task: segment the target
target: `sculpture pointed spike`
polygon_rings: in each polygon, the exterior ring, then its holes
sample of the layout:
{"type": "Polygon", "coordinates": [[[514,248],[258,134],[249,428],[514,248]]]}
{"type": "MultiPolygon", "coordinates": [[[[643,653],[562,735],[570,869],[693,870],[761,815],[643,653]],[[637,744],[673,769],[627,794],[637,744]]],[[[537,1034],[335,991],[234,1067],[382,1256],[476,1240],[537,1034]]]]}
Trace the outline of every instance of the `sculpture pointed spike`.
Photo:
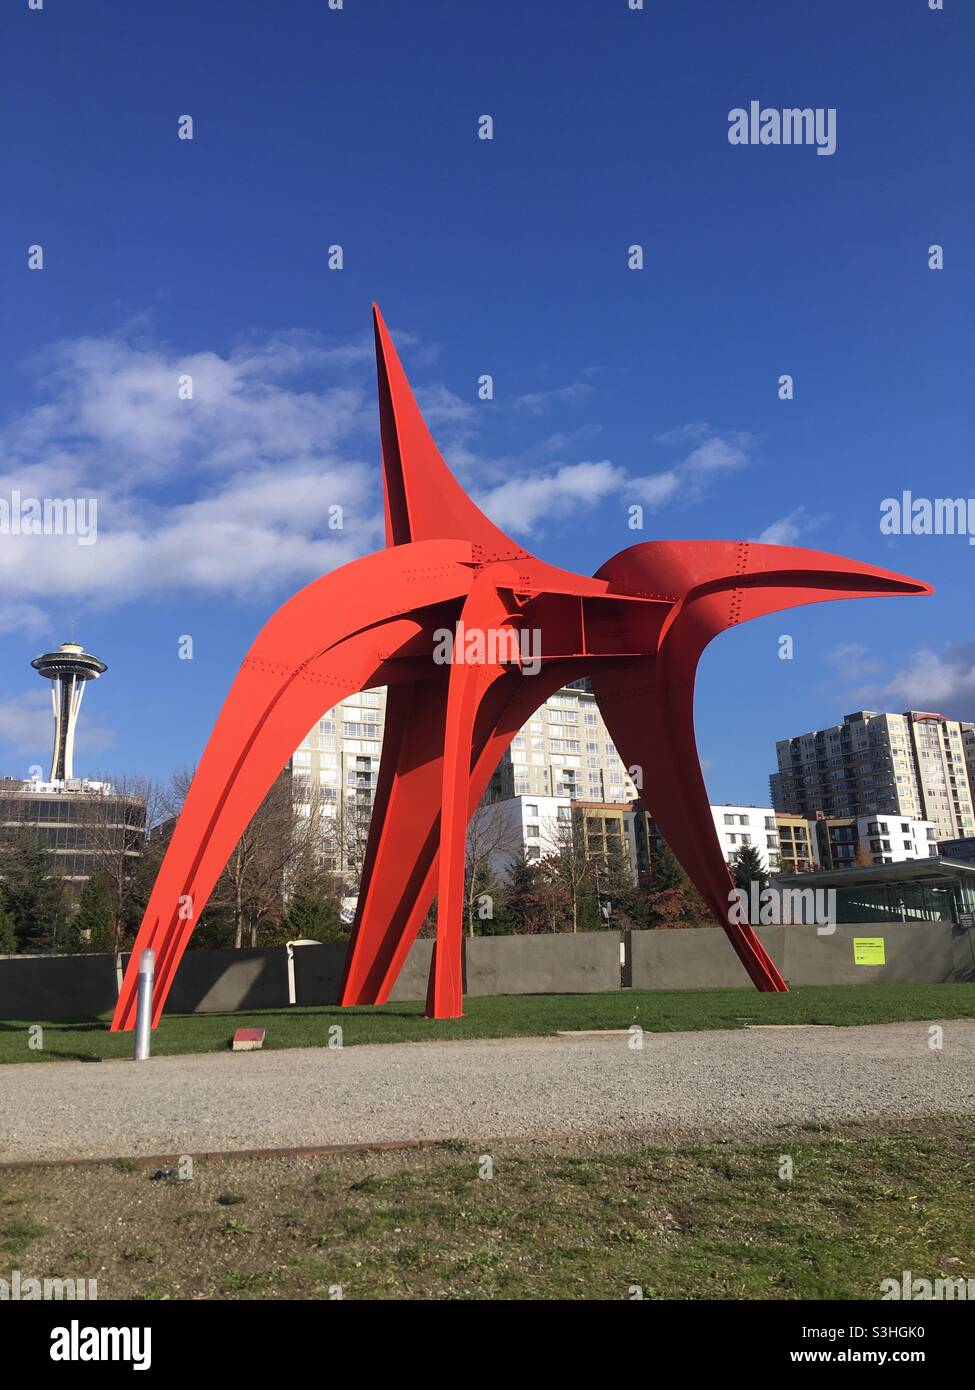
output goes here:
{"type": "Polygon", "coordinates": [[[527,557],[527,552],[492,523],[474,503],[454,477],[429,432],[378,306],[373,305],[379,391],[387,545],[399,545],[414,541],[461,538],[474,542],[486,559],[497,560],[527,557]]]}

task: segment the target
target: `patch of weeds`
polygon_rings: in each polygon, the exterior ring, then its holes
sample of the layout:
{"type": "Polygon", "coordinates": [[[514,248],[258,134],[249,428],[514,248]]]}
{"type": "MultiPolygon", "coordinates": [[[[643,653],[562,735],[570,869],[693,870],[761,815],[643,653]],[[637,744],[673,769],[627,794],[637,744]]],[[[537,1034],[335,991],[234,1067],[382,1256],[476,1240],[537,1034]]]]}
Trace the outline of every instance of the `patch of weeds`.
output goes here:
{"type": "Polygon", "coordinates": [[[389,1180],[371,1174],[350,1185],[349,1191],[369,1194],[376,1193],[381,1191],[389,1186],[389,1180]]]}
{"type": "Polygon", "coordinates": [[[280,1268],[261,1271],[233,1271],[227,1274],[221,1282],[220,1287],[221,1292],[246,1292],[260,1289],[273,1285],[279,1285],[285,1281],[286,1275],[284,1270],[280,1268]]]}
{"type": "Polygon", "coordinates": [[[226,1233],[239,1234],[255,1234],[254,1229],[248,1226],[242,1221],[236,1218],[230,1218],[222,1225],[221,1230],[226,1233]]]}
{"type": "Polygon", "coordinates": [[[20,1255],[31,1243],[47,1233],[48,1229],[35,1221],[29,1215],[7,1223],[0,1228],[0,1248],[11,1255],[20,1255]]]}

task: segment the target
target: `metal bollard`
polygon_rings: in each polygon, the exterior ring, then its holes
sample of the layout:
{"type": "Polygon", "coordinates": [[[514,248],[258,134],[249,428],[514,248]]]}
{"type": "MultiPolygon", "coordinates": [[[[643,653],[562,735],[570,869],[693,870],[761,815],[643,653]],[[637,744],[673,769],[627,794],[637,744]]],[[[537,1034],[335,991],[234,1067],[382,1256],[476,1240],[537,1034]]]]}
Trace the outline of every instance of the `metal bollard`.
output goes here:
{"type": "Polygon", "coordinates": [[[144,949],[141,955],[139,967],[137,1001],[137,1010],[134,1045],[134,1061],[148,1060],[150,1053],[152,998],[154,971],[154,952],[150,949],[144,949]]]}

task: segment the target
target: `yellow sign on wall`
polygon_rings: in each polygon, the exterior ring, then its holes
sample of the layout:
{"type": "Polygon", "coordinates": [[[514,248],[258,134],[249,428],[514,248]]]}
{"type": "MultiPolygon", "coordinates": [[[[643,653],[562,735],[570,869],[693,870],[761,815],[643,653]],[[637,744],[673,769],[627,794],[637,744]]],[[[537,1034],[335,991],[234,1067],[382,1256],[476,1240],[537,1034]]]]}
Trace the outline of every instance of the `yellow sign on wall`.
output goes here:
{"type": "Polygon", "coordinates": [[[885,965],[885,938],[880,937],[876,938],[853,938],[854,960],[855,965],[885,965]]]}

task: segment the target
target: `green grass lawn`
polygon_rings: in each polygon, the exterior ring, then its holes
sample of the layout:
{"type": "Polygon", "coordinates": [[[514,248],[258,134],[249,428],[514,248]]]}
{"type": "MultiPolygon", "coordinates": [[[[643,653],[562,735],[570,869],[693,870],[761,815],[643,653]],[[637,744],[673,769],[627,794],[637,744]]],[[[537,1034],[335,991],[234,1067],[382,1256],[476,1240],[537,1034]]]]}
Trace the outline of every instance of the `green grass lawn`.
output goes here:
{"type": "MultiPolygon", "coordinates": [[[[332,1027],[342,1027],[342,1045],[545,1035],[561,1030],[620,1029],[637,1023],[650,1032],[737,1028],[751,1024],[819,1024],[844,1026],[901,1021],[975,1017],[975,983],[800,987],[787,994],[761,994],[749,988],[688,991],[627,991],[613,994],[512,996],[467,998],[462,1020],[427,1021],[420,1002],[343,1009],[336,1006],[164,1017],[152,1039],[152,1052],[157,1056],[225,1049],[237,1026],[265,1027],[267,1049],[327,1045],[332,1027]]],[[[110,1034],[107,1022],[43,1023],[43,1047],[30,1048],[29,1022],[0,1021],[0,1062],[87,1060],[131,1056],[132,1034],[110,1034]]]]}
{"type": "Polygon", "coordinates": [[[960,1122],[934,1122],[927,1133],[780,1132],[761,1145],[737,1141],[688,1147],[620,1146],[581,1151],[570,1143],[496,1146],[487,1179],[480,1149],[452,1141],[426,1152],[197,1162],[190,1181],[162,1178],[135,1163],[0,1172],[0,1261],[37,1276],[98,1277],[98,1298],[328,1299],[339,1285],[345,1299],[631,1299],[637,1287],[647,1299],[879,1299],[884,1278],[975,1278],[975,1130],[960,1122]]]}

